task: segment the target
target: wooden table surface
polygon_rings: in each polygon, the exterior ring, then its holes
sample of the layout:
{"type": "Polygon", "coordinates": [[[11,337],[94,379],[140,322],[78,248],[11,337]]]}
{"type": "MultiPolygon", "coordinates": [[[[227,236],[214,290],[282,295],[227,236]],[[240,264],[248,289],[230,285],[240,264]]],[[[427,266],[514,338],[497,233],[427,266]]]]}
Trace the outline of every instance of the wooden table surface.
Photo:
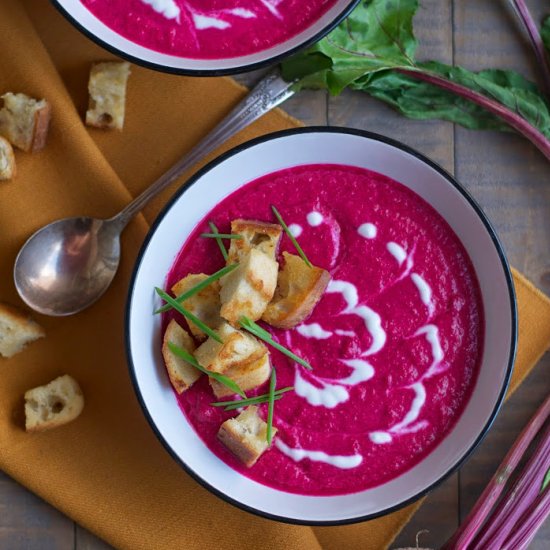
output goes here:
{"type": "MultiPolygon", "coordinates": [[[[384,105],[360,93],[346,93],[334,98],[321,91],[302,92],[283,107],[306,124],[348,126],[382,133],[417,149],[456,175],[480,203],[494,224],[512,264],[526,274],[539,288],[550,294],[550,164],[528,143],[517,135],[492,132],[472,132],[445,122],[423,122],[407,120],[397,115],[384,105]]],[[[505,0],[425,0],[414,24],[421,43],[420,58],[432,58],[474,69],[494,67],[513,68],[531,78],[535,78],[535,63],[530,48],[505,0]]],[[[415,546],[415,533],[425,529],[430,532],[420,535],[420,546],[437,548],[450,536],[468,512],[523,426],[550,391],[550,354],[546,355],[529,378],[503,408],[488,436],[460,471],[433,492],[393,546],[415,546]]],[[[60,549],[97,550],[111,548],[0,472],[0,549],[60,549]]],[[[530,548],[540,550],[550,548],[550,521],[546,521],[530,548]]],[[[537,17],[550,10],[548,0],[533,0],[528,3],[537,17]]],[[[252,84],[259,74],[239,77],[240,82],[252,84]]]]}

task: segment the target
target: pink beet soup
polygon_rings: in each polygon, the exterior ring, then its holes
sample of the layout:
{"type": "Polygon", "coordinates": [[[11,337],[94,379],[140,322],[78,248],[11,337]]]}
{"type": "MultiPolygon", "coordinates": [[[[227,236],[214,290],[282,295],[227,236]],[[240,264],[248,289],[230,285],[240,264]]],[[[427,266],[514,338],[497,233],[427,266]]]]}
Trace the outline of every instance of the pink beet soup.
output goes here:
{"type": "Polygon", "coordinates": [[[308,28],[335,4],[337,0],[80,0],[90,11],[105,24],[119,34],[140,45],[165,54],[198,59],[212,59],[229,58],[256,53],[281,43],[308,28]]]}
{"type": "MultiPolygon", "coordinates": [[[[310,362],[314,370],[308,371],[271,347],[271,360],[277,371],[277,387],[294,386],[294,390],[275,403],[274,424],[278,431],[271,448],[248,470],[215,437],[223,420],[239,414],[210,406],[216,400],[205,376],[178,398],[182,412],[208,447],[224,462],[250,479],[280,490],[309,495],[336,495],[360,491],[394,479],[422,460],[445,438],[461,414],[473,390],[482,355],[484,326],[479,286],[470,259],[457,236],[439,214],[419,196],[399,183],[376,172],[342,165],[304,165],[270,174],[247,184],[226,198],[206,216],[183,246],[166,281],[167,289],[188,273],[212,273],[225,265],[215,241],[199,237],[213,220],[223,234],[230,232],[230,220],[241,218],[276,222],[269,206],[275,204],[312,263],[331,272],[331,282],[311,316],[293,330],[277,330],[264,324],[276,340],[310,362]]],[[[295,252],[290,239],[284,234],[279,251],[295,252]]],[[[166,314],[165,322],[174,315],[183,326],[187,324],[179,314],[166,314]]],[[[267,393],[268,383],[247,395],[267,393]]],[[[267,404],[259,406],[261,416],[267,418],[267,404]]]]}

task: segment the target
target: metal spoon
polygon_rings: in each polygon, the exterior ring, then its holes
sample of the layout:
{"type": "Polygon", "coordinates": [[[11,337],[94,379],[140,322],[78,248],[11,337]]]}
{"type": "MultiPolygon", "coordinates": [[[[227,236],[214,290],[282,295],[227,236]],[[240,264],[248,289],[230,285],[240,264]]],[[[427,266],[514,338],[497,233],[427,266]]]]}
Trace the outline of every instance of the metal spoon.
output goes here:
{"type": "Polygon", "coordinates": [[[46,315],[61,316],[74,314],[93,304],[108,288],[116,273],[120,258],[120,235],[132,217],[137,213],[155,196],[201,159],[239,131],[296,93],[292,83],[285,82],[276,71],[267,75],[203,140],[117,215],[107,220],[86,217],[68,218],[51,223],[33,234],[21,248],[14,265],[14,279],[16,288],[23,301],[31,308],[46,315]]]}

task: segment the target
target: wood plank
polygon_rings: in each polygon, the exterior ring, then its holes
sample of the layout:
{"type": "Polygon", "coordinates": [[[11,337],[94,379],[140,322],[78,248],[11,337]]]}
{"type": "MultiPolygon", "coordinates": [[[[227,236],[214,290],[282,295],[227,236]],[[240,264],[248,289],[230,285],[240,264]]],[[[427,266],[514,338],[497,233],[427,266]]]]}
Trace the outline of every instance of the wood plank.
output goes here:
{"type": "Polygon", "coordinates": [[[72,550],[74,546],[74,525],[71,520],[17,483],[6,475],[0,472],[0,548],[7,549],[48,550],[72,550]]]}
{"type": "MultiPolygon", "coordinates": [[[[521,270],[546,292],[550,292],[550,181],[547,161],[526,141],[518,135],[493,132],[473,132],[457,127],[455,135],[456,174],[481,204],[494,224],[512,263],[521,270]]],[[[454,4],[455,12],[455,63],[475,70],[492,67],[512,68],[531,78],[535,75],[534,57],[506,3],[489,0],[456,0],[454,4]]],[[[546,357],[503,409],[485,441],[460,471],[460,510],[462,519],[467,514],[509,448],[538,405],[550,391],[550,357],[546,357]]],[[[550,548],[550,522],[546,522],[530,548],[537,549],[550,548]]],[[[549,4],[543,0],[528,3],[539,17],[549,4]]]]}

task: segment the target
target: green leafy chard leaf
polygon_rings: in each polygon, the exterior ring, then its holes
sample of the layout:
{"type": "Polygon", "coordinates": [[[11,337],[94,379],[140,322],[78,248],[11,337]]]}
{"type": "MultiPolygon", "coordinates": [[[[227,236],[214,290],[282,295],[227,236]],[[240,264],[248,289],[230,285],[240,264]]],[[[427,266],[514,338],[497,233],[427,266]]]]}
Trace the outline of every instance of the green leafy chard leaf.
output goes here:
{"type": "Polygon", "coordinates": [[[300,83],[302,87],[326,87],[332,94],[338,94],[352,82],[368,73],[395,67],[410,67],[414,65],[414,58],[417,45],[412,26],[414,15],[418,7],[418,0],[364,0],[343,22],[326,37],[306,51],[291,58],[282,65],[283,76],[308,77],[300,83]],[[331,67],[327,66],[330,59],[331,67]]]}
{"type": "MultiPolygon", "coordinates": [[[[284,62],[282,66],[283,76],[302,77],[297,84],[297,88],[325,88],[335,95],[347,87],[365,92],[387,103],[407,117],[418,119],[444,119],[472,129],[496,129],[509,131],[512,123],[518,130],[517,121],[511,120],[518,115],[548,138],[550,134],[550,121],[549,106],[535,85],[513,71],[491,70],[476,72],[434,61],[416,62],[415,57],[417,43],[413,31],[413,19],[418,7],[417,0],[364,0],[340,25],[314,46],[284,62]],[[486,110],[487,102],[479,100],[475,103],[453,92],[411,76],[411,71],[424,75],[436,75],[455,87],[464,86],[507,108],[500,118],[486,110]]],[[[543,23],[542,34],[547,48],[550,43],[550,16],[543,23]]]]}
{"type": "Polygon", "coordinates": [[[541,488],[541,493],[550,486],[550,468],[546,473],[546,474],[543,480],[541,488]]]}
{"type": "MultiPolygon", "coordinates": [[[[353,89],[361,90],[389,104],[405,116],[415,119],[441,119],[456,123],[471,129],[490,129],[510,131],[509,126],[480,106],[431,84],[419,81],[410,76],[394,71],[387,71],[370,75],[352,84],[353,89]]],[[[550,113],[544,100],[535,85],[514,71],[494,70],[487,70],[475,73],[459,67],[454,67],[434,61],[417,65],[423,70],[440,75],[449,80],[468,87],[498,101],[524,118],[544,134],[550,137],[550,113]]]]}

